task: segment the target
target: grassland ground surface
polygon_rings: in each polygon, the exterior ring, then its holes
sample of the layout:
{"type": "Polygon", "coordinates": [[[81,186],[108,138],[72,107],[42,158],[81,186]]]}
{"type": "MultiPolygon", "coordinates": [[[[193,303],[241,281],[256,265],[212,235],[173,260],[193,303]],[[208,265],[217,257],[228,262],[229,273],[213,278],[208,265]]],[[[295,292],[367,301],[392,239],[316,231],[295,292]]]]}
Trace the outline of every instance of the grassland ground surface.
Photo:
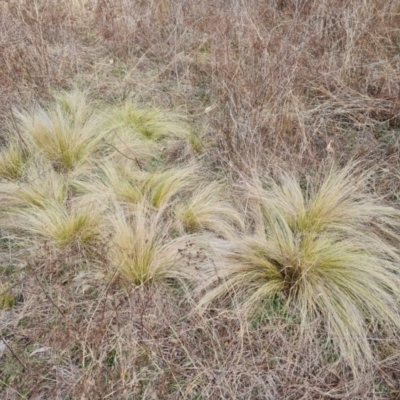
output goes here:
{"type": "Polygon", "coordinates": [[[400,3],[396,0],[206,0],[202,1],[164,0],[9,0],[0,2],[0,399],[23,399],[278,399],[400,399],[400,3]]]}

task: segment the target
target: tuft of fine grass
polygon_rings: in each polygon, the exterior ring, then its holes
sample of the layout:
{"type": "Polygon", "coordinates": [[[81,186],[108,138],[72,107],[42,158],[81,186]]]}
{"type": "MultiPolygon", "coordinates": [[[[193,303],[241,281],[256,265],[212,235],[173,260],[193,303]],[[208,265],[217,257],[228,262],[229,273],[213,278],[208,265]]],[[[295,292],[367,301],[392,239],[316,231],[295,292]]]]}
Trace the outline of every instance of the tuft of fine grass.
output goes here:
{"type": "Polygon", "coordinates": [[[128,132],[133,136],[137,136],[143,139],[148,139],[154,141],[159,141],[163,139],[178,139],[188,136],[188,129],[181,116],[170,113],[166,113],[156,108],[148,108],[140,107],[132,102],[128,101],[122,106],[117,107],[108,114],[107,123],[111,129],[128,132]]]}
{"type": "Polygon", "coordinates": [[[20,178],[22,174],[23,170],[28,158],[25,151],[20,147],[17,143],[11,142],[8,147],[4,148],[0,153],[0,177],[9,180],[16,180],[20,178]]]}
{"type": "Polygon", "coordinates": [[[104,127],[109,131],[109,136],[113,148],[116,149],[118,154],[123,154],[128,157],[135,160],[138,164],[146,164],[147,161],[156,160],[159,162],[166,159],[171,152],[176,159],[176,152],[184,150],[178,143],[184,144],[185,151],[182,154],[188,155],[194,152],[199,152],[201,145],[199,140],[190,130],[185,118],[177,113],[166,112],[158,108],[141,106],[132,101],[128,101],[120,105],[108,109],[103,118],[104,127]]]}
{"type": "Polygon", "coordinates": [[[0,192],[4,197],[4,199],[8,205],[8,208],[36,206],[39,207],[45,207],[48,202],[53,201],[59,204],[63,204],[67,200],[68,190],[68,179],[63,175],[55,171],[46,164],[40,163],[32,163],[25,171],[20,182],[11,182],[5,185],[0,185],[0,192]]]}
{"type": "Polygon", "coordinates": [[[172,168],[168,170],[159,172],[150,173],[143,179],[142,190],[144,196],[150,205],[156,208],[160,208],[169,204],[173,201],[174,196],[181,195],[185,193],[189,188],[193,187],[195,167],[193,165],[185,168],[172,168]]]}
{"type": "Polygon", "coordinates": [[[217,234],[227,237],[233,235],[235,226],[244,229],[244,223],[242,218],[239,213],[235,210],[224,194],[221,185],[217,182],[200,185],[200,187],[184,201],[177,204],[175,208],[175,214],[179,231],[182,232],[193,233],[204,230],[208,230],[217,234]]]}
{"type": "Polygon", "coordinates": [[[156,208],[169,207],[173,202],[174,198],[184,194],[193,184],[194,178],[193,174],[195,169],[193,166],[178,168],[173,168],[162,171],[151,172],[140,170],[134,162],[128,161],[122,162],[106,162],[95,171],[72,182],[78,191],[89,195],[95,195],[98,199],[102,198],[106,201],[117,201],[126,205],[135,206],[145,201],[148,206],[156,208]]]}
{"type": "Polygon", "coordinates": [[[368,183],[368,175],[353,175],[350,166],[342,170],[332,169],[322,184],[304,191],[296,177],[286,175],[280,183],[269,181],[264,187],[259,183],[251,184],[252,198],[260,205],[259,224],[253,235],[241,236],[229,243],[220,241],[216,245],[223,261],[217,277],[211,269],[205,272],[208,279],[205,287],[223,278],[223,282],[208,292],[201,300],[201,305],[209,304],[213,299],[235,292],[239,295],[243,310],[247,313],[255,312],[265,300],[281,296],[286,300],[286,306],[299,316],[303,329],[307,324],[319,322],[328,341],[332,343],[337,354],[356,370],[373,357],[369,339],[371,333],[378,328],[396,338],[400,325],[399,302],[400,272],[400,211],[376,202],[365,189],[368,183]]]}
{"type": "Polygon", "coordinates": [[[80,249],[88,248],[92,245],[99,239],[101,232],[100,227],[101,217],[101,213],[98,208],[95,210],[87,206],[82,206],[77,202],[69,206],[65,204],[61,204],[50,200],[45,203],[24,208],[19,208],[14,211],[9,213],[9,217],[6,223],[10,228],[15,230],[19,237],[23,238],[23,233],[28,241],[32,241],[42,240],[48,242],[55,247],[61,249],[69,247],[80,249]]]}
{"type": "Polygon", "coordinates": [[[13,306],[15,301],[14,297],[7,289],[6,285],[0,282],[0,310],[9,308],[13,306]]]}
{"type": "Polygon", "coordinates": [[[117,208],[117,214],[113,216],[111,227],[113,232],[108,254],[112,271],[129,284],[138,285],[160,282],[168,278],[178,279],[189,275],[182,267],[183,252],[190,242],[190,236],[184,236],[174,239],[170,239],[170,223],[163,220],[160,213],[151,213],[143,202],[131,215],[125,215],[123,211],[117,208]]]}
{"type": "Polygon", "coordinates": [[[23,112],[16,113],[22,130],[27,142],[32,145],[32,151],[37,151],[53,164],[54,168],[61,171],[68,171],[73,170],[90,161],[103,147],[102,140],[106,130],[100,128],[99,119],[94,112],[93,105],[88,101],[85,93],[77,90],[70,92],[59,93],[55,95],[56,102],[46,109],[40,108],[35,113],[23,112]]]}
{"type": "Polygon", "coordinates": [[[129,160],[124,159],[120,160],[110,160],[105,162],[98,168],[76,179],[72,183],[73,187],[80,193],[86,195],[90,198],[96,197],[97,201],[101,199],[106,202],[112,202],[116,200],[126,204],[138,204],[143,198],[143,194],[141,190],[141,179],[146,173],[138,169],[136,165],[129,160]]]}

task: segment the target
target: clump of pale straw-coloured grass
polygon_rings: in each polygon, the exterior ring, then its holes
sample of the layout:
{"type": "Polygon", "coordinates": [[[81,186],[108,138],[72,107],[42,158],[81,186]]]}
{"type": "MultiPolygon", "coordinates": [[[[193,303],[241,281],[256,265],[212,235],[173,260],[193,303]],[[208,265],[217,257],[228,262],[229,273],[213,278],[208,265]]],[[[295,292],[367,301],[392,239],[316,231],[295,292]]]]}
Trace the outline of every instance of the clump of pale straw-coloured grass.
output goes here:
{"type": "Polygon", "coordinates": [[[327,337],[328,342],[332,342],[336,353],[356,370],[373,357],[369,339],[376,326],[393,337],[397,337],[400,326],[399,302],[400,296],[400,210],[380,204],[366,190],[368,174],[353,174],[351,166],[341,170],[332,169],[321,184],[304,190],[297,178],[291,175],[285,175],[280,183],[268,179],[263,185],[258,181],[250,184],[251,199],[257,206],[256,229],[252,235],[242,235],[228,242],[222,241],[215,242],[215,248],[222,259],[216,275],[214,268],[205,269],[206,280],[200,287],[210,289],[201,300],[200,305],[205,306],[215,299],[233,293],[237,294],[242,310],[248,313],[256,312],[262,304],[279,296],[285,300],[285,307],[298,316],[303,328],[310,322],[321,324],[327,337]]]}
{"type": "Polygon", "coordinates": [[[188,235],[173,238],[170,234],[171,221],[165,220],[161,212],[151,212],[145,203],[141,203],[132,213],[125,213],[121,208],[116,207],[115,214],[110,215],[111,221],[110,225],[112,236],[108,252],[110,263],[110,272],[119,276],[125,282],[129,284],[138,285],[163,282],[167,279],[192,279],[193,270],[188,260],[193,256],[187,257],[187,252],[198,250],[202,243],[202,238],[188,235]]]}
{"type": "Polygon", "coordinates": [[[102,140],[107,131],[101,125],[99,116],[93,104],[89,101],[85,92],[75,90],[71,92],[61,92],[55,95],[55,102],[46,108],[38,108],[34,113],[28,112],[15,112],[22,135],[30,147],[30,151],[39,153],[52,163],[55,169],[62,171],[69,171],[74,170],[90,162],[100,151],[105,149],[105,144],[102,140]]]}

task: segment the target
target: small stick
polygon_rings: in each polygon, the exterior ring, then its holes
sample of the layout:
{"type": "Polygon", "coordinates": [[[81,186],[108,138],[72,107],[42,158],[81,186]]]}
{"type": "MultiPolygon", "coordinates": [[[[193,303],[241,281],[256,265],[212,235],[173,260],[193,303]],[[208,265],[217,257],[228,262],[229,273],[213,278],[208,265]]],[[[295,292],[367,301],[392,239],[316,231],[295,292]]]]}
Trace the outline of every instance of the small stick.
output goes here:
{"type": "Polygon", "coordinates": [[[6,340],[5,340],[3,336],[1,339],[2,341],[8,349],[12,355],[18,362],[23,368],[25,370],[29,370],[16,354],[14,352],[10,346],[8,344],[6,340]]]}
{"type": "Polygon", "coordinates": [[[126,155],[116,148],[116,147],[109,143],[108,144],[112,147],[118,152],[125,157],[133,161],[135,161],[140,169],[141,170],[143,170],[142,166],[135,154],[132,150],[119,136],[116,131],[113,131],[114,135],[119,139],[121,143],[125,145],[126,148],[130,151],[134,158],[134,159],[131,158],[126,155]]]}
{"type": "Polygon", "coordinates": [[[65,315],[51,297],[46,291],[38,277],[36,273],[30,264],[28,262],[27,267],[30,269],[43,292],[48,299],[58,311],[62,317],[66,319],[66,317],[65,315]]]}
{"type": "Polygon", "coordinates": [[[25,146],[25,150],[29,148],[28,147],[27,144],[23,138],[23,137],[19,129],[17,122],[16,122],[14,113],[10,106],[9,111],[11,116],[11,120],[14,128],[16,132],[19,137],[19,138],[24,145],[25,146]]]}

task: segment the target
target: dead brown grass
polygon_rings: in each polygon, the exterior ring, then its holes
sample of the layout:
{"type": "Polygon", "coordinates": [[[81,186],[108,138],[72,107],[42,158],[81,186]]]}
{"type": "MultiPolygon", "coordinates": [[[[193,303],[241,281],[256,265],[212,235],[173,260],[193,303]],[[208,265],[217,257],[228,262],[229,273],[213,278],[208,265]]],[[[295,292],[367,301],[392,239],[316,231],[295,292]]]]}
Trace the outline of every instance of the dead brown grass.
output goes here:
{"type": "MultiPolygon", "coordinates": [[[[142,5],[120,1],[111,3],[101,2],[97,8],[97,13],[102,16],[98,28],[107,45],[111,46],[117,55],[134,67],[126,75],[127,82],[134,80],[133,72],[157,67],[157,73],[152,79],[170,87],[186,87],[189,99],[205,106],[217,104],[212,123],[223,139],[220,143],[222,154],[230,161],[244,166],[258,165],[265,153],[293,158],[293,152],[300,161],[325,157],[328,143],[337,151],[355,154],[364,151],[365,140],[377,142],[376,137],[382,123],[397,127],[399,110],[398,29],[398,5],[392,1],[365,1],[359,2],[333,1],[238,2],[204,2],[200,5],[175,1],[142,5]]],[[[166,96],[173,97],[173,89],[166,96]]]]}
{"type": "MultiPolygon", "coordinates": [[[[0,4],[0,130],[16,129],[11,110],[49,101],[53,88],[89,87],[94,96],[115,104],[134,96],[136,104],[147,104],[188,114],[196,140],[196,151],[214,174],[226,176],[234,191],[236,180],[254,173],[274,175],[279,168],[297,172],[307,180],[314,180],[318,169],[331,162],[344,163],[351,159],[362,159],[366,166],[375,166],[376,173],[368,185],[388,204],[399,207],[400,124],[400,6],[397,0],[267,0],[206,0],[202,1],[158,0],[76,0],[72,1],[10,0],[0,4]]],[[[95,268],[72,250],[52,251],[45,244],[29,255],[4,228],[0,227],[0,281],[14,300],[14,306],[0,311],[0,397],[10,399],[156,399],[369,399],[400,399],[400,357],[398,344],[379,336],[370,341],[375,361],[356,378],[319,340],[319,326],[307,327],[317,340],[306,346],[299,339],[298,325],[288,314],[268,311],[256,320],[243,320],[233,304],[229,312],[218,303],[203,317],[191,313],[194,300],[180,285],[130,288],[115,282],[108,285],[95,274],[107,260],[100,246],[97,251],[95,268]]],[[[182,160],[180,146],[168,153],[169,158],[182,160]]],[[[240,197],[236,203],[246,212],[246,203],[240,197]]]]}
{"type": "Polygon", "coordinates": [[[368,398],[371,394],[378,398],[385,398],[384,389],[395,395],[398,375],[392,356],[355,382],[350,380],[346,370],[340,370],[334,360],[329,360],[329,353],[325,354],[326,359],[320,358],[321,350],[317,345],[304,348],[298,338],[298,327],[287,323],[283,317],[273,317],[267,325],[261,320],[248,325],[239,319],[235,311],[202,318],[190,315],[190,300],[179,291],[174,293],[161,287],[139,288],[128,292],[105,286],[86,274],[75,276],[65,268],[60,275],[54,276],[45,265],[36,264],[24,282],[23,289],[24,301],[2,316],[3,335],[14,355],[8,350],[2,354],[2,390],[6,398],[98,398],[166,398],[295,399],[368,398]],[[46,289],[38,290],[38,282],[46,289]]]}

